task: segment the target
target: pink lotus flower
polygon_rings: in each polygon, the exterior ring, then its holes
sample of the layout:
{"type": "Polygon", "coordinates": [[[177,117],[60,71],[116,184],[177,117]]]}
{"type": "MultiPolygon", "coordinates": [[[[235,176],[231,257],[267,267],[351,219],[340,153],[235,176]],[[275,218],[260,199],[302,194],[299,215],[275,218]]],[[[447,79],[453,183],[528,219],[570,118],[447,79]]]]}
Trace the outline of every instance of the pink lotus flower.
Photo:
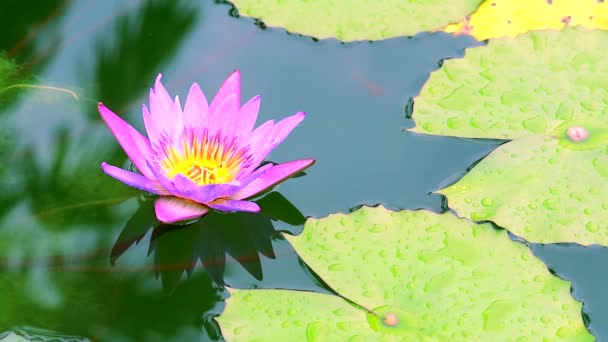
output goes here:
{"type": "Polygon", "coordinates": [[[224,82],[210,105],[197,83],[191,86],[183,111],[177,95],[174,102],[161,82],[161,73],[157,77],[154,88],[150,90],[150,110],[143,104],[143,117],[148,139],[101,103],[97,105],[101,116],[125,152],[141,174],[128,171],[105,163],[101,165],[104,172],[128,185],[160,196],[155,203],[156,216],[161,222],[170,223],[197,218],[206,214],[210,208],[227,212],[237,211],[258,212],[260,208],[257,204],[246,199],[272,187],[313,164],[313,159],[297,160],[277,165],[270,164],[260,165],[271,151],[284,140],[305,117],[305,112],[299,112],[276,123],[271,119],[253,130],[260,105],[260,96],[256,96],[240,107],[240,71],[235,71],[224,82]]]}

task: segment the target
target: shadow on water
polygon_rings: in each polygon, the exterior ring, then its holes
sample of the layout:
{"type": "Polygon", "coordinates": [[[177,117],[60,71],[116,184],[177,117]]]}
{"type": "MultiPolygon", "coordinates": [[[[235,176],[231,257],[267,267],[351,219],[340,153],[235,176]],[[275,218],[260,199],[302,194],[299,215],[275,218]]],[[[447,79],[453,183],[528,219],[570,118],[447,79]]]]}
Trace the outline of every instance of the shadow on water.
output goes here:
{"type": "MultiPolygon", "coordinates": [[[[154,275],[160,279],[164,293],[171,296],[183,286],[192,282],[192,278],[202,270],[218,290],[227,285],[237,288],[263,287],[263,278],[272,272],[272,264],[277,264],[277,257],[288,256],[292,258],[292,267],[298,268],[291,275],[297,282],[287,287],[298,289],[328,293],[332,293],[307,267],[275,227],[280,227],[287,230],[299,230],[307,219],[283,196],[277,192],[271,192],[255,200],[262,210],[259,214],[245,213],[225,213],[211,212],[196,222],[184,225],[171,225],[158,223],[154,215],[152,201],[145,199],[121,232],[112,249],[110,257],[112,265],[120,269],[119,257],[148,236],[147,254],[152,255],[154,275]],[[226,277],[226,268],[230,269],[231,277],[226,277]]],[[[222,306],[218,303],[203,315],[205,330],[209,338],[219,337],[219,328],[211,318],[221,313],[222,306]]]]}
{"type": "MultiPolygon", "coordinates": [[[[122,230],[111,251],[110,264],[116,265],[118,258],[134,245],[139,243],[151,230],[147,255],[153,255],[156,275],[160,276],[164,288],[168,294],[173,291],[184,273],[190,275],[198,263],[202,264],[213,280],[220,285],[227,285],[224,279],[225,270],[228,257],[237,262],[252,277],[261,282],[264,277],[260,255],[272,260],[277,258],[273,245],[273,241],[289,246],[288,250],[282,249],[280,254],[295,254],[293,250],[285,241],[282,235],[275,229],[275,225],[285,231],[300,231],[306,220],[302,213],[280,193],[273,191],[254,201],[260,206],[261,212],[256,214],[243,212],[229,213],[210,212],[197,222],[185,225],[173,225],[160,223],[156,220],[153,207],[153,201],[149,200],[142,201],[141,205],[122,230]]],[[[243,287],[238,282],[229,284],[234,287],[243,287]]]]}

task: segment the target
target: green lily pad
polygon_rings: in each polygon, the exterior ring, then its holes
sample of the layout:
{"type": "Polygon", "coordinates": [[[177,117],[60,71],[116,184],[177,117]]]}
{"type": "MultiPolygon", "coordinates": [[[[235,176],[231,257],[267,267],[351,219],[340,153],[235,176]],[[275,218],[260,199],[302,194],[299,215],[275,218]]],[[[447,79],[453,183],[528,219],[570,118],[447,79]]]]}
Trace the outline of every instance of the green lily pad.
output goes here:
{"type": "Polygon", "coordinates": [[[335,291],[356,304],[351,304],[339,296],[290,290],[230,290],[231,296],[227,301],[225,312],[217,319],[227,341],[402,341],[455,340],[488,341],[511,340],[554,340],[585,341],[594,339],[585,328],[581,315],[581,304],[570,297],[570,283],[553,276],[525,245],[510,240],[504,230],[493,229],[489,224],[476,224],[449,214],[438,215],[424,210],[393,212],[381,207],[364,207],[348,215],[335,214],[323,219],[309,219],[301,236],[287,238],[305,261],[335,291]]]}
{"type": "Polygon", "coordinates": [[[551,134],[559,126],[569,121],[575,122],[582,120],[599,127],[608,127],[608,118],[605,114],[608,104],[608,60],[604,55],[598,52],[598,47],[608,45],[608,31],[590,31],[581,28],[571,29],[567,28],[560,32],[551,30],[527,33],[515,39],[505,38],[491,41],[485,46],[467,49],[465,58],[446,60],[442,67],[433,73],[414,101],[413,117],[417,124],[411,131],[428,134],[478,138],[496,138],[513,139],[534,134],[551,134]]]}
{"type": "Polygon", "coordinates": [[[342,41],[371,40],[380,40],[400,36],[410,36],[420,32],[438,29],[448,24],[459,20],[474,10],[483,1],[477,0],[454,0],[449,2],[438,0],[411,0],[407,1],[395,0],[378,1],[374,0],[318,0],[296,1],[270,0],[231,0],[241,15],[257,18],[263,21],[266,25],[274,27],[282,27],[291,32],[312,36],[321,39],[334,37],[342,41]]]}
{"type": "Polygon", "coordinates": [[[478,164],[459,182],[439,192],[448,196],[448,204],[461,215],[476,220],[490,220],[532,242],[544,243],[567,242],[608,245],[608,204],[604,195],[608,190],[608,162],[606,154],[608,143],[608,69],[608,60],[596,48],[608,45],[608,32],[579,29],[533,32],[514,39],[493,40],[485,47],[469,49],[464,58],[446,61],[441,69],[434,73],[414,101],[413,117],[417,125],[412,131],[428,134],[478,138],[516,139],[501,146],[478,164]]]}
{"type": "Polygon", "coordinates": [[[566,241],[575,241],[580,244],[587,245],[597,243],[608,245],[608,224],[605,219],[608,212],[608,198],[604,197],[608,190],[608,150],[605,148],[597,150],[571,150],[559,145],[558,140],[537,135],[522,138],[504,145],[483,160],[457,183],[439,192],[447,196],[451,207],[456,208],[459,214],[477,221],[491,220],[503,225],[515,234],[533,242],[548,243],[566,241]]]}

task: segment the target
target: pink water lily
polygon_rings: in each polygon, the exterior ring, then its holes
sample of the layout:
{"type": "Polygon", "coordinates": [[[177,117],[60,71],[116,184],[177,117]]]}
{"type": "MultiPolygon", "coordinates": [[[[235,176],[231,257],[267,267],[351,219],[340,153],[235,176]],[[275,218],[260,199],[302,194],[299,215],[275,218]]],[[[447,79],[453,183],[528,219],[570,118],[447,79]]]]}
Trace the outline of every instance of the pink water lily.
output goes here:
{"type": "Polygon", "coordinates": [[[314,159],[303,159],[276,165],[270,164],[260,165],[271,151],[284,140],[305,117],[305,112],[299,112],[276,123],[271,119],[253,130],[260,105],[260,96],[255,96],[242,106],[240,102],[240,72],[236,71],[227,78],[210,104],[196,82],[190,87],[183,111],[178,96],[173,101],[161,82],[161,73],[157,76],[154,89],[150,89],[150,109],[143,105],[143,116],[147,138],[101,103],[97,105],[101,116],[127,155],[140,173],[131,172],[105,163],[101,165],[104,172],[128,185],[160,196],[155,203],[156,217],[163,222],[170,223],[198,218],[206,214],[210,208],[227,212],[238,211],[257,212],[261,209],[256,203],[245,200],[270,188],[312,165],[314,159]]]}

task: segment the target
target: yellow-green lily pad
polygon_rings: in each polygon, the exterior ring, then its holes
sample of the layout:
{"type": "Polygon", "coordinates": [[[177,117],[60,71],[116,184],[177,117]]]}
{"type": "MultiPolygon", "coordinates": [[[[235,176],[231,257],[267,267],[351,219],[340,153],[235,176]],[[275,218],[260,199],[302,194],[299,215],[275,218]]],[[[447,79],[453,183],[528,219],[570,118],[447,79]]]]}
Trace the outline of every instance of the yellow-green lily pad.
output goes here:
{"type": "Polygon", "coordinates": [[[487,46],[467,50],[464,58],[446,61],[441,69],[433,73],[414,102],[413,116],[417,126],[411,130],[418,133],[476,138],[515,139],[502,145],[479,163],[460,181],[438,192],[447,195],[448,205],[460,215],[479,221],[490,220],[531,242],[540,243],[574,242],[584,245],[595,244],[608,245],[608,201],[605,196],[608,191],[608,78],[608,59],[600,52],[602,46],[608,46],[608,32],[575,28],[560,32],[552,31],[531,32],[514,39],[501,39],[490,42],[487,46]]]}
{"type": "Polygon", "coordinates": [[[316,0],[296,1],[274,0],[230,0],[238,10],[239,14],[260,19],[268,26],[284,28],[291,32],[307,35],[321,39],[334,37],[344,42],[360,40],[380,40],[400,36],[410,36],[420,32],[434,30],[458,20],[473,11],[483,1],[477,0],[453,0],[448,2],[439,0],[386,0],[382,1],[372,0],[316,0]]]}
{"type": "Polygon", "coordinates": [[[465,17],[458,23],[449,25],[443,30],[447,32],[472,35],[479,40],[483,40],[505,36],[512,37],[531,30],[552,29],[559,30],[566,26],[575,26],[580,25],[590,29],[608,29],[608,3],[602,0],[485,0],[474,13],[465,17]]]}
{"type": "Polygon", "coordinates": [[[552,275],[525,245],[510,240],[504,230],[497,230],[487,223],[479,225],[449,214],[441,215],[422,210],[393,212],[381,207],[364,207],[349,214],[335,214],[323,219],[309,219],[301,236],[287,238],[307,264],[340,296],[289,290],[242,290],[230,289],[231,297],[227,299],[225,312],[217,318],[226,341],[453,341],[462,340],[479,341],[530,340],[591,341],[594,337],[585,329],[581,313],[581,304],[571,299],[569,283],[552,275]]]}

